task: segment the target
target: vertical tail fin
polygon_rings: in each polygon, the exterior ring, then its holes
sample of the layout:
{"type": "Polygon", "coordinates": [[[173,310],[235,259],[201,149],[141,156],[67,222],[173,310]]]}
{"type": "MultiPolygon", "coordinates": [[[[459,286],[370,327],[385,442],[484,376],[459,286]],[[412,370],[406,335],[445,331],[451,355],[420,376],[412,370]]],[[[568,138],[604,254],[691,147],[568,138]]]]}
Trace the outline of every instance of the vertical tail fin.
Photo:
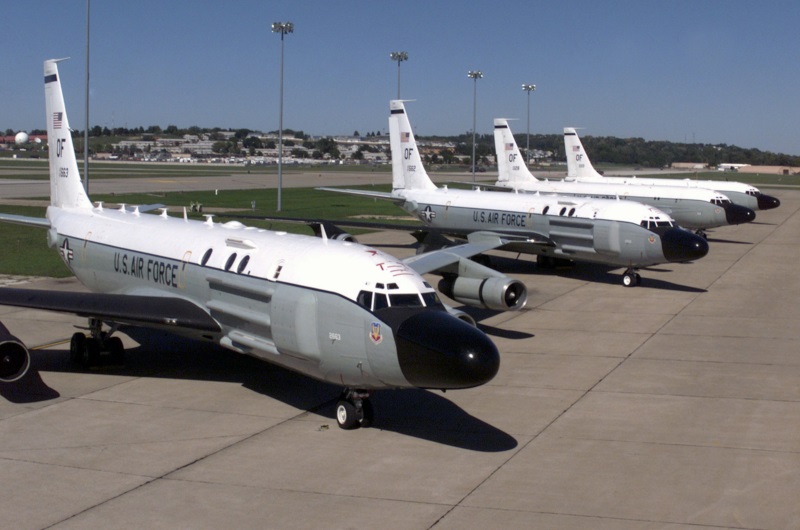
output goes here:
{"type": "Polygon", "coordinates": [[[514,137],[508,125],[508,120],[504,119],[494,119],[494,132],[495,146],[498,168],[498,185],[504,185],[515,187],[521,184],[529,185],[538,181],[534,175],[528,170],[525,161],[520,152],[514,137]]]}
{"type": "Polygon", "coordinates": [[[564,139],[568,170],[567,175],[567,179],[601,179],[604,177],[596,171],[593,167],[574,128],[568,127],[564,127],[564,139]]]}
{"type": "Polygon", "coordinates": [[[44,73],[46,108],[51,194],[51,205],[56,207],[75,208],[91,208],[91,203],[86,194],[80,177],[58,72],[57,63],[65,59],[52,59],[44,62],[44,73]]]}
{"type": "Polygon", "coordinates": [[[437,189],[436,185],[431,181],[422,164],[422,160],[402,100],[390,100],[390,108],[389,127],[392,158],[393,182],[393,190],[404,189],[437,189]]]}

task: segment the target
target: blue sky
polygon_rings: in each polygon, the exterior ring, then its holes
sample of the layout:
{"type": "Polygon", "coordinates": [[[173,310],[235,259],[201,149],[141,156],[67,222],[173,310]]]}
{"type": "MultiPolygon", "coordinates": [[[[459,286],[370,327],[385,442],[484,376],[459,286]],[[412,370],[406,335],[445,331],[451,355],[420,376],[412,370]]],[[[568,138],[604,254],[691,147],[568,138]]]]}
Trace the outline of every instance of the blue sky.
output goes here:
{"type": "MultiPolygon", "coordinates": [[[[490,134],[494,117],[516,118],[515,133],[527,128],[527,97],[521,83],[538,85],[531,97],[531,132],[561,133],[563,126],[584,127],[582,134],[730,144],[800,155],[797,131],[800,127],[800,3],[792,1],[652,0],[604,2],[579,0],[545,2],[508,0],[504,2],[438,0],[393,2],[370,0],[317,1],[93,0],[91,4],[91,124],[106,126],[190,125],[277,130],[278,124],[280,36],[269,31],[272,21],[293,21],[296,31],[285,38],[284,126],[316,134],[347,134],[386,130],[389,100],[397,95],[397,65],[388,58],[391,51],[407,50],[410,59],[401,66],[401,97],[417,100],[406,105],[417,135],[456,134],[472,128],[473,84],[466,71],[480,69],[485,77],[477,82],[477,132],[490,134]]],[[[59,66],[73,127],[84,128],[85,0],[30,0],[3,3],[0,37],[0,130],[44,128],[42,60],[56,57],[73,57],[59,66]]]]}

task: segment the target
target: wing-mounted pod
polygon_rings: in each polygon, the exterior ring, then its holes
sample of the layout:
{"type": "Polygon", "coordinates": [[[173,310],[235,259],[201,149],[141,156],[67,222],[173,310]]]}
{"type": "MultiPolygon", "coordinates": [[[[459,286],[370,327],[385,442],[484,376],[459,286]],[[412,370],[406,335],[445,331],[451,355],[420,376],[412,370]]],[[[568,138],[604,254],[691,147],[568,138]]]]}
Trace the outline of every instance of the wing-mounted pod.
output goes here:
{"type": "Polygon", "coordinates": [[[524,284],[518,280],[506,276],[492,269],[465,258],[461,258],[457,265],[457,272],[443,271],[443,277],[438,286],[440,291],[446,296],[466,305],[504,311],[523,309],[527,300],[527,290],[524,284]]]}
{"type": "Polygon", "coordinates": [[[16,381],[22,378],[27,372],[30,366],[30,355],[28,349],[19,339],[12,335],[2,323],[0,323],[0,382],[8,383],[16,381]]]}

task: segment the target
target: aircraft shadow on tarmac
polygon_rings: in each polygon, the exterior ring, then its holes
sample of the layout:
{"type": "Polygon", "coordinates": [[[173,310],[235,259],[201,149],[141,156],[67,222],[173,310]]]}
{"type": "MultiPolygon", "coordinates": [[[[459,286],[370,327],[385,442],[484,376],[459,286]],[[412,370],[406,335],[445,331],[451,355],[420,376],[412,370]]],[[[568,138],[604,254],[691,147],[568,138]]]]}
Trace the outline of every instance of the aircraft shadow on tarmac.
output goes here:
{"type": "MultiPolygon", "coordinates": [[[[206,343],[202,343],[156,331],[138,328],[125,328],[124,332],[140,345],[127,350],[126,366],[106,366],[88,372],[108,375],[238,383],[250,390],[321,417],[329,428],[336,428],[335,405],[343,388],[335,385],[320,382],[277,366],[206,343]]],[[[512,436],[469,414],[438,392],[414,389],[376,391],[371,398],[376,410],[375,420],[371,428],[384,430],[473,451],[488,452],[506,451],[517,446],[517,442],[512,436]]],[[[39,371],[86,373],[84,369],[70,362],[66,350],[43,349],[31,351],[31,369],[25,377],[15,383],[0,385],[0,394],[10,402],[22,404],[51,400],[60,397],[59,391],[49,387],[41,378],[39,371]]]]}
{"type": "MultiPolygon", "coordinates": [[[[621,269],[599,264],[577,263],[551,268],[539,268],[534,262],[496,256],[492,255],[489,267],[507,274],[528,274],[538,276],[549,276],[553,275],[601,284],[617,285],[624,288],[621,284],[621,269]]],[[[671,273],[669,269],[653,267],[640,269],[652,274],[643,274],[641,285],[635,288],[660,289],[664,290],[699,293],[706,292],[706,289],[698,288],[674,283],[660,278],[659,275],[671,273]]],[[[678,266],[691,265],[679,263],[678,266]]]]}

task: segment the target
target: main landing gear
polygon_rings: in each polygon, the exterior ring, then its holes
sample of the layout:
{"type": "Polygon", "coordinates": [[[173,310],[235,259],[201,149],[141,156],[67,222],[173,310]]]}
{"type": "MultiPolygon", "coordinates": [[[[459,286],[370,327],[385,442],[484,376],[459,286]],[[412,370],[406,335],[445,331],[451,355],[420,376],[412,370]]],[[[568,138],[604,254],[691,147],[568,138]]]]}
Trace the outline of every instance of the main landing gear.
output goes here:
{"type": "Polygon", "coordinates": [[[111,328],[108,332],[102,331],[102,321],[90,317],[88,327],[90,335],[80,332],[73,334],[70,341],[70,361],[80,365],[85,369],[95,368],[102,364],[121,365],[125,363],[125,352],[121,339],[110,335],[117,329],[111,328]]]}
{"type": "Polygon", "coordinates": [[[634,269],[630,268],[623,273],[622,282],[625,287],[630,287],[637,286],[641,284],[641,277],[634,269]]]}
{"type": "Polygon", "coordinates": [[[337,403],[336,410],[336,417],[339,427],[346,430],[350,430],[360,427],[367,427],[372,424],[374,417],[374,409],[369,399],[370,393],[365,390],[354,390],[349,388],[344,390],[337,403]]]}

